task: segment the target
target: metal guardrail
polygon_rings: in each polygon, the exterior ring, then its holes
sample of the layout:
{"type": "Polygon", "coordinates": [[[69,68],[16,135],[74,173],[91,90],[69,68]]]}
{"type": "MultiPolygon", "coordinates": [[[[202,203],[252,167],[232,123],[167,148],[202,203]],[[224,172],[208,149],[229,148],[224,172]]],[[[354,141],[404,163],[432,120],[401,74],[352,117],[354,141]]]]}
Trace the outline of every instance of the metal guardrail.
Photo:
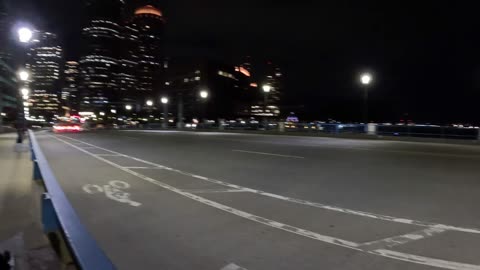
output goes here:
{"type": "Polygon", "coordinates": [[[33,132],[29,129],[29,134],[32,159],[34,163],[34,180],[43,180],[44,186],[46,190],[42,197],[42,218],[43,228],[45,233],[59,232],[62,234],[76,266],[85,270],[95,269],[108,270],[112,270],[116,268],[81,222],[79,217],[66,197],[50,167],[37,141],[33,132]]]}

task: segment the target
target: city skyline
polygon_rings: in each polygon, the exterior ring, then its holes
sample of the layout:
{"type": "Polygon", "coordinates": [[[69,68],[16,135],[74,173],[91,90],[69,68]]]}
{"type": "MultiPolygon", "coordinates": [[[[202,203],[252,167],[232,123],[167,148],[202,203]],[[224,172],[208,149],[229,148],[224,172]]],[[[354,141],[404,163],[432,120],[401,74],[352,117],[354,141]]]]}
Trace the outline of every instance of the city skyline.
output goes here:
{"type": "MultiPolygon", "coordinates": [[[[411,9],[409,3],[394,9],[381,5],[375,6],[372,0],[363,5],[351,4],[347,13],[342,13],[343,7],[339,4],[297,3],[288,9],[281,4],[271,4],[261,1],[256,4],[250,1],[228,7],[220,3],[202,6],[185,0],[180,2],[161,1],[168,21],[166,52],[170,55],[211,55],[215,57],[234,58],[248,55],[268,58],[285,66],[286,94],[289,110],[297,112],[300,116],[311,120],[332,118],[345,121],[357,121],[361,113],[361,90],[357,77],[363,70],[372,70],[377,78],[370,93],[370,107],[373,121],[397,121],[407,118],[417,122],[448,123],[459,122],[476,122],[474,101],[479,98],[478,67],[478,54],[474,48],[478,42],[475,33],[476,23],[472,21],[474,17],[465,6],[454,5],[452,9],[442,4],[437,5],[435,10],[430,10],[429,4],[420,4],[411,9]],[[454,35],[446,27],[450,23],[452,28],[463,29],[454,35]],[[451,47],[454,53],[451,57],[445,57],[443,52],[451,47]],[[441,14],[450,14],[444,21],[441,14]],[[428,30],[432,30],[431,34],[423,35],[428,30]],[[314,9],[320,13],[313,14],[314,9]]],[[[78,39],[78,23],[84,16],[77,12],[69,14],[70,20],[63,26],[56,25],[60,36],[72,43],[78,39]]],[[[58,14],[57,22],[67,16],[61,12],[31,8],[36,5],[23,0],[18,3],[30,17],[47,17],[42,14],[58,14]]],[[[75,55],[75,46],[66,46],[66,55],[75,55]]],[[[77,8],[81,4],[74,1],[70,5],[77,8]]],[[[61,8],[66,6],[50,0],[61,8]]],[[[45,24],[55,25],[55,20],[45,24]]]]}

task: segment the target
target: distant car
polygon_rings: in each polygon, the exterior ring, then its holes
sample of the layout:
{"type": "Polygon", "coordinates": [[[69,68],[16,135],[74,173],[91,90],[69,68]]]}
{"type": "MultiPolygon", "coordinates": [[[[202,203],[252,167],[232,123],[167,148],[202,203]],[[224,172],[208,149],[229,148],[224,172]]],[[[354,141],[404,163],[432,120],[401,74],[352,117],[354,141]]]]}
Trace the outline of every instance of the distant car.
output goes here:
{"type": "Polygon", "coordinates": [[[58,133],[75,132],[79,132],[83,131],[83,129],[81,125],[79,124],[64,122],[60,123],[57,123],[53,125],[53,129],[52,129],[54,133],[58,133]]]}

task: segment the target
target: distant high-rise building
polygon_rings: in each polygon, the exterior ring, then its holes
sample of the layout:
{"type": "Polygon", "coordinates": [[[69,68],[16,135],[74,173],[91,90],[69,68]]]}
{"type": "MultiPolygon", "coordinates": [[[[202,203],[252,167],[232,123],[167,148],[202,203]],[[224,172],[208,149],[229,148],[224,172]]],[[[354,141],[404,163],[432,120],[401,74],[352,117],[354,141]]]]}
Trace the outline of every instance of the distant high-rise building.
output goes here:
{"type": "Polygon", "coordinates": [[[137,30],[136,34],[138,35],[137,46],[135,55],[137,56],[137,80],[138,80],[136,88],[138,96],[145,98],[151,96],[155,96],[161,86],[161,74],[163,67],[164,57],[162,48],[163,46],[164,18],[162,12],[157,8],[152,5],[148,5],[135,8],[133,16],[127,23],[127,26],[137,30]]]}
{"type": "Polygon", "coordinates": [[[280,107],[281,95],[283,87],[282,81],[283,75],[280,68],[272,63],[273,62],[268,61],[264,70],[263,74],[257,76],[258,83],[256,83],[252,86],[258,87],[258,94],[257,102],[251,106],[251,111],[252,115],[259,116],[275,117],[279,117],[281,113],[280,107]],[[266,94],[266,99],[262,89],[264,85],[270,85],[270,92],[266,94]]]}
{"type": "Polygon", "coordinates": [[[4,5],[4,1],[0,1],[0,6],[0,114],[0,130],[4,118],[10,118],[10,120],[15,118],[15,110],[17,106],[17,102],[16,98],[18,89],[17,83],[15,81],[15,72],[13,69],[12,42],[10,30],[11,26],[9,18],[4,5]]]}
{"type": "Polygon", "coordinates": [[[64,83],[62,90],[61,97],[62,104],[64,109],[69,112],[78,112],[80,99],[79,100],[78,81],[80,73],[79,68],[79,63],[76,61],[65,61],[63,81],[64,83]]]}
{"type": "Polygon", "coordinates": [[[174,105],[172,111],[178,116],[179,107],[177,105],[180,99],[183,106],[183,116],[188,122],[195,118],[198,120],[203,118],[216,119],[220,118],[231,119],[238,117],[246,117],[250,116],[249,107],[255,99],[255,90],[250,87],[250,79],[251,75],[249,71],[241,67],[208,59],[174,58],[171,62],[169,67],[164,76],[165,82],[160,94],[169,96],[174,105]],[[200,94],[203,90],[208,93],[208,97],[202,98],[200,94]]]}
{"type": "Polygon", "coordinates": [[[47,119],[51,119],[55,115],[59,113],[60,105],[60,75],[62,64],[62,60],[63,52],[55,34],[49,32],[35,31],[32,44],[27,54],[27,68],[31,74],[30,87],[31,92],[29,102],[30,115],[33,117],[38,117],[47,119]]]}
{"type": "Polygon", "coordinates": [[[89,19],[87,25],[83,28],[82,33],[84,41],[83,51],[79,61],[80,71],[79,85],[81,93],[81,102],[80,106],[82,110],[103,109],[110,107],[115,107],[119,101],[118,89],[119,65],[119,60],[121,52],[122,30],[120,23],[120,16],[123,5],[123,2],[118,0],[87,0],[87,8],[89,19]]]}

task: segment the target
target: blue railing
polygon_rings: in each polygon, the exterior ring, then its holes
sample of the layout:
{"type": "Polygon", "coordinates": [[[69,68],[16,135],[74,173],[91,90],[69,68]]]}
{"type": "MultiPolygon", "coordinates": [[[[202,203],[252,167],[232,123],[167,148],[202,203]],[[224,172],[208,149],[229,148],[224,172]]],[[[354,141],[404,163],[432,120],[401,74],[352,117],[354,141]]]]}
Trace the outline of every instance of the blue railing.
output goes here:
{"type": "Polygon", "coordinates": [[[34,180],[43,180],[44,186],[46,190],[42,197],[42,220],[44,233],[61,232],[75,262],[79,268],[84,270],[97,269],[105,270],[116,269],[110,260],[101,249],[91,235],[86,229],[61,188],[46,159],[37,141],[33,132],[29,131],[32,160],[34,163],[34,180]]]}

